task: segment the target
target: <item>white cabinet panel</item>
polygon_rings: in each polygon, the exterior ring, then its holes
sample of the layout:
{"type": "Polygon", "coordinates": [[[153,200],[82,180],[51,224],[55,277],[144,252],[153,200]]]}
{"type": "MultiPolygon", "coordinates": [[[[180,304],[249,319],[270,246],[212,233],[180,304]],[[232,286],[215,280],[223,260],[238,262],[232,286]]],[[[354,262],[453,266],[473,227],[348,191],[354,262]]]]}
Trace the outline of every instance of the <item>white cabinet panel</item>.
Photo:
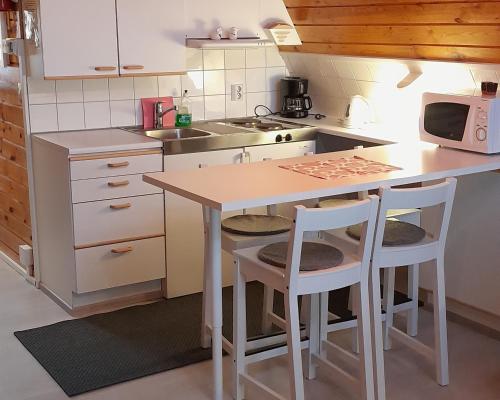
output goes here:
{"type": "Polygon", "coordinates": [[[120,64],[120,71],[121,75],[142,74],[159,74],[169,72],[178,72],[185,71],[185,0],[149,0],[147,4],[133,0],[116,0],[117,12],[120,64]]]}
{"type": "Polygon", "coordinates": [[[162,235],[164,231],[163,204],[163,194],[156,194],[143,196],[77,204],[73,205],[74,233],[75,247],[94,245],[101,243],[158,235],[162,235]]]}
{"type": "MultiPolygon", "coordinates": [[[[165,192],[166,240],[167,268],[167,294],[170,298],[203,291],[203,268],[204,240],[202,210],[199,204],[169,192],[165,192]]],[[[165,156],[164,161],[166,171],[200,168],[200,164],[211,165],[218,165],[240,163],[243,149],[237,149],[165,156]]],[[[232,282],[232,256],[223,253],[223,283],[229,286],[232,282]]],[[[230,215],[225,213],[225,217],[230,215]]]]}
{"type": "Polygon", "coordinates": [[[80,294],[115,287],[165,278],[164,237],[154,238],[96,247],[86,249],[76,250],[76,292],[80,294]]]}
{"type": "Polygon", "coordinates": [[[50,78],[70,76],[109,76],[118,74],[118,54],[116,28],[116,19],[115,0],[40,0],[40,6],[44,72],[45,76],[50,78]]]}
{"type": "Polygon", "coordinates": [[[87,179],[103,177],[108,177],[162,171],[162,154],[156,154],[132,156],[116,157],[99,159],[76,161],[70,161],[71,179],[74,180],[87,179]]]}
{"type": "Polygon", "coordinates": [[[73,181],[71,185],[72,191],[72,200],[73,204],[86,202],[137,196],[151,194],[163,193],[161,189],[147,183],[143,181],[143,174],[136,175],[128,175],[116,177],[111,177],[92,179],[88,179],[73,181]]]}
{"type": "Polygon", "coordinates": [[[255,162],[262,161],[267,158],[274,159],[280,159],[297,157],[301,157],[310,153],[315,153],[315,141],[303,141],[299,142],[282,143],[267,145],[248,147],[245,148],[245,152],[249,154],[249,162],[255,162]]]}

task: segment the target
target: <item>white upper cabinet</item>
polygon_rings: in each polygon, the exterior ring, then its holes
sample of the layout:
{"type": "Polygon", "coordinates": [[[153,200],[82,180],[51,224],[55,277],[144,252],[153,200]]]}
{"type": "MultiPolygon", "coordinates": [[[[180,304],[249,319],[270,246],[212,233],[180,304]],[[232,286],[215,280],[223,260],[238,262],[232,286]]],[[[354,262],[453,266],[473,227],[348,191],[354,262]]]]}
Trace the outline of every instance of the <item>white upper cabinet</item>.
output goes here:
{"type": "Polygon", "coordinates": [[[115,0],[40,0],[41,30],[43,53],[44,74],[46,78],[71,77],[112,76],[118,76],[118,53],[116,29],[116,17],[115,0]]]}
{"type": "Polygon", "coordinates": [[[117,13],[120,71],[120,75],[175,73],[185,71],[185,0],[150,0],[146,1],[128,0],[116,0],[117,13]]]}

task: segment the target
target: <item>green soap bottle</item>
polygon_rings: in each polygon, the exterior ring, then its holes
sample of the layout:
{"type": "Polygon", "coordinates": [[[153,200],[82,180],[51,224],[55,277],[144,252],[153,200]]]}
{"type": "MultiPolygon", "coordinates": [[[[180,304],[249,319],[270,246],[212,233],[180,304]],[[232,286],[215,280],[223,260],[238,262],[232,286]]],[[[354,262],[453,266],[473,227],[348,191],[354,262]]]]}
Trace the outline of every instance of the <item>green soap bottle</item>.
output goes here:
{"type": "Polygon", "coordinates": [[[181,100],[181,102],[176,118],[175,127],[187,127],[191,126],[192,122],[191,104],[190,100],[188,96],[188,92],[189,91],[185,90],[181,100]]]}

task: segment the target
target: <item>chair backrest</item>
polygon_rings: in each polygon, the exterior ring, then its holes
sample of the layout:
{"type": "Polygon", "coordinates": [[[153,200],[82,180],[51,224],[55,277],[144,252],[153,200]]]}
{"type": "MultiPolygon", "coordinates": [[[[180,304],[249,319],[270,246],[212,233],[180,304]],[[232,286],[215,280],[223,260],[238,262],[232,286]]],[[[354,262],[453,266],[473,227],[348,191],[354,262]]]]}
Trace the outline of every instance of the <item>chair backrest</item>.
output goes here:
{"type": "Polygon", "coordinates": [[[375,233],[374,252],[380,249],[382,246],[385,229],[385,221],[388,210],[395,209],[422,208],[437,206],[441,206],[441,217],[440,221],[436,221],[435,225],[428,234],[432,238],[439,242],[439,248],[444,249],[454,198],[457,180],[454,178],[448,178],[444,183],[416,188],[402,189],[396,189],[388,187],[381,187],[379,192],[380,200],[379,214],[378,221],[375,233]]]}
{"type": "Polygon", "coordinates": [[[377,216],[379,200],[378,196],[369,196],[367,200],[360,201],[354,204],[330,208],[307,208],[303,206],[296,206],[295,209],[294,219],[288,243],[288,247],[286,271],[286,279],[289,287],[292,288],[297,284],[300,266],[301,253],[304,237],[304,233],[311,232],[335,229],[357,224],[363,224],[358,256],[362,264],[362,273],[368,275],[371,252],[377,216]]]}

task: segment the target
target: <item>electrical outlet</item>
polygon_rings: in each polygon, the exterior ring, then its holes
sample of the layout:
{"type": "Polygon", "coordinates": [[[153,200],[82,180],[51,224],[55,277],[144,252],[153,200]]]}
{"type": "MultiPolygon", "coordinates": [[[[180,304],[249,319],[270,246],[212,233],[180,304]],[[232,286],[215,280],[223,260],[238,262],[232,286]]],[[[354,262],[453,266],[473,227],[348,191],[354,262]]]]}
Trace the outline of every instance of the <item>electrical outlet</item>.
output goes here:
{"type": "Polygon", "coordinates": [[[231,101],[242,101],[243,99],[243,84],[232,84],[231,87],[231,101]]]}

